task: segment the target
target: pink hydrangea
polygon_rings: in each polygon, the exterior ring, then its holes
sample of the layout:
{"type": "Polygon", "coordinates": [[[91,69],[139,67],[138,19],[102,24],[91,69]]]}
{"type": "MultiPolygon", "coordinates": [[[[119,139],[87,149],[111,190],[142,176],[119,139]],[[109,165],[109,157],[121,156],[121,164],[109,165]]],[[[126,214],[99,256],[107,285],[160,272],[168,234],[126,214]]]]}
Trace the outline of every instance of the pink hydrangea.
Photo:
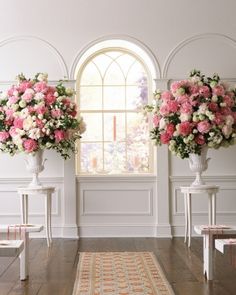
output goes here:
{"type": "Polygon", "coordinates": [[[173,97],[173,96],[170,91],[165,91],[161,93],[161,99],[165,100],[163,101],[168,101],[174,98],[173,97]]]}
{"type": "Polygon", "coordinates": [[[65,139],[66,138],[66,134],[64,130],[62,130],[58,129],[60,130],[55,130],[54,133],[55,139],[57,143],[65,139]]]}
{"type": "Polygon", "coordinates": [[[166,131],[165,133],[163,133],[160,135],[160,139],[162,144],[168,144],[171,138],[171,137],[166,131]]]}
{"type": "Polygon", "coordinates": [[[23,122],[24,120],[20,118],[15,118],[13,122],[14,127],[17,128],[22,129],[23,127],[23,122]]]}
{"type": "Polygon", "coordinates": [[[4,142],[8,139],[10,135],[9,136],[9,132],[5,131],[1,131],[0,134],[0,142],[4,142]]]}
{"type": "Polygon", "coordinates": [[[203,133],[207,133],[209,132],[211,128],[211,124],[206,120],[202,121],[197,124],[197,129],[199,132],[205,134],[203,133]]]}
{"type": "Polygon", "coordinates": [[[189,135],[192,131],[192,124],[188,121],[183,121],[185,122],[181,122],[179,125],[179,126],[178,130],[181,135],[185,136],[189,135]]]}
{"type": "Polygon", "coordinates": [[[38,148],[38,144],[36,140],[32,139],[26,139],[25,141],[24,139],[23,146],[26,152],[30,153],[36,151],[38,148]]]}
{"type": "Polygon", "coordinates": [[[191,114],[193,112],[192,105],[188,102],[184,102],[186,103],[183,103],[180,109],[181,114],[182,113],[191,114]]]}
{"type": "Polygon", "coordinates": [[[34,87],[33,87],[36,92],[46,93],[48,89],[47,83],[44,81],[39,82],[35,83],[34,87]]]}

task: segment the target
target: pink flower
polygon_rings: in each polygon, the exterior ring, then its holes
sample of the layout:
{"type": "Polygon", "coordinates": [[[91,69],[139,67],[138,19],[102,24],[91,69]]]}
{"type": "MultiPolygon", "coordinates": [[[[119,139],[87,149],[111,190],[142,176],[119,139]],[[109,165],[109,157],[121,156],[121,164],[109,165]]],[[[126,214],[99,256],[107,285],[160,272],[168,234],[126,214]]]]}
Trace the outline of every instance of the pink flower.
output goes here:
{"type": "Polygon", "coordinates": [[[12,126],[11,128],[10,126],[9,134],[12,136],[10,137],[14,137],[18,135],[18,132],[16,131],[16,127],[12,126]]]}
{"type": "Polygon", "coordinates": [[[65,131],[61,130],[55,130],[54,133],[55,138],[57,143],[65,139],[66,137],[66,135],[65,131]]]}
{"type": "Polygon", "coordinates": [[[218,112],[219,108],[218,104],[214,102],[210,102],[208,106],[209,110],[213,112],[218,112]]]}
{"type": "Polygon", "coordinates": [[[233,129],[232,130],[232,126],[226,125],[224,125],[222,129],[222,131],[225,137],[228,138],[229,138],[232,133],[233,129]]]}
{"type": "Polygon", "coordinates": [[[226,107],[222,107],[220,111],[222,115],[227,115],[225,116],[230,115],[232,114],[230,113],[232,113],[230,108],[226,107]]]}
{"type": "Polygon", "coordinates": [[[171,92],[169,91],[165,91],[161,93],[161,99],[165,100],[164,101],[173,99],[173,96],[171,92]]]}
{"type": "Polygon", "coordinates": [[[23,83],[22,81],[18,87],[18,91],[22,93],[26,91],[26,89],[33,87],[32,86],[32,82],[30,81],[23,81],[23,83]]]}
{"type": "Polygon", "coordinates": [[[223,86],[221,85],[216,85],[212,90],[213,94],[219,96],[223,96],[225,94],[225,90],[223,86]]]}
{"type": "Polygon", "coordinates": [[[169,101],[168,104],[169,112],[172,112],[173,113],[177,111],[178,109],[178,105],[177,101],[173,100],[169,101]]]}
{"type": "Polygon", "coordinates": [[[36,141],[32,139],[27,139],[23,142],[23,146],[25,149],[25,151],[29,153],[34,151],[37,150],[38,146],[37,141],[36,141]]]}
{"type": "Polygon", "coordinates": [[[178,129],[180,134],[184,136],[185,136],[189,135],[192,131],[192,124],[188,121],[183,121],[185,122],[181,122],[179,125],[179,128],[178,129]]]}
{"type": "Polygon", "coordinates": [[[68,107],[70,106],[71,102],[72,101],[68,98],[66,98],[62,100],[62,103],[68,107]]]}
{"type": "Polygon", "coordinates": [[[33,96],[34,93],[32,91],[28,91],[27,93],[27,91],[22,95],[22,99],[26,101],[26,102],[30,102],[32,100],[33,96]]]}
{"type": "Polygon", "coordinates": [[[39,106],[39,108],[38,106],[36,110],[37,114],[42,114],[43,115],[49,110],[44,106],[39,106]]]}
{"type": "Polygon", "coordinates": [[[216,114],[215,112],[215,117],[213,121],[216,125],[219,125],[223,123],[224,121],[224,117],[221,113],[217,112],[216,114]]]}
{"type": "Polygon", "coordinates": [[[35,91],[38,92],[46,93],[48,89],[47,83],[44,81],[40,82],[35,83],[34,88],[35,91]]]}
{"type": "Polygon", "coordinates": [[[189,98],[190,99],[188,94],[183,94],[185,95],[178,96],[177,100],[178,104],[182,105],[183,104],[186,102],[189,102],[189,98]]]}
{"type": "Polygon", "coordinates": [[[175,130],[175,128],[174,124],[170,123],[166,126],[166,130],[167,134],[169,134],[170,136],[171,138],[175,130]]]}
{"type": "Polygon", "coordinates": [[[159,126],[160,118],[155,114],[153,117],[153,124],[155,128],[159,126]]]}
{"type": "Polygon", "coordinates": [[[210,90],[208,86],[204,85],[205,86],[201,86],[199,89],[199,91],[200,95],[201,95],[206,98],[210,97],[210,90]]]}
{"type": "Polygon", "coordinates": [[[17,128],[22,129],[23,127],[23,122],[24,120],[20,118],[15,118],[13,124],[15,128],[17,128]]]}
{"type": "Polygon", "coordinates": [[[28,106],[27,108],[29,113],[31,114],[31,113],[35,112],[35,110],[33,106],[28,106]]]}
{"type": "Polygon", "coordinates": [[[181,113],[192,114],[193,111],[192,106],[189,102],[185,102],[185,104],[184,102],[180,109],[180,111],[181,113]]]}
{"type": "Polygon", "coordinates": [[[12,97],[9,97],[8,102],[9,100],[10,104],[15,104],[19,99],[19,97],[14,96],[10,96],[12,97]]]}
{"type": "Polygon", "coordinates": [[[8,109],[5,111],[6,115],[7,120],[8,119],[12,119],[13,117],[13,113],[15,112],[11,109],[8,109]]]}
{"type": "Polygon", "coordinates": [[[62,111],[59,109],[53,109],[51,112],[52,117],[54,118],[58,118],[62,115],[62,111]]]}
{"type": "Polygon", "coordinates": [[[10,136],[8,132],[6,131],[1,131],[0,134],[0,142],[5,142],[9,137],[10,136]]]}
{"type": "Polygon", "coordinates": [[[227,108],[228,107],[233,107],[234,103],[233,97],[232,99],[229,95],[225,95],[223,98],[223,102],[226,103],[227,108]]]}
{"type": "Polygon", "coordinates": [[[197,128],[200,133],[208,133],[210,130],[211,126],[209,122],[205,120],[203,121],[202,121],[197,124],[197,128]]]}
{"type": "Polygon", "coordinates": [[[195,142],[200,145],[204,145],[205,143],[205,139],[203,135],[202,134],[198,134],[195,138],[195,142]]]}
{"type": "Polygon", "coordinates": [[[38,127],[42,129],[43,127],[44,129],[44,123],[42,122],[43,121],[37,118],[36,119],[36,123],[38,127]]]}
{"type": "Polygon", "coordinates": [[[53,93],[48,93],[45,98],[45,101],[47,105],[49,105],[53,104],[56,100],[56,98],[53,93]]]}
{"type": "Polygon", "coordinates": [[[170,140],[171,136],[166,132],[160,135],[160,140],[162,144],[168,144],[170,140]]]}
{"type": "Polygon", "coordinates": [[[167,104],[162,104],[160,108],[160,114],[164,116],[168,114],[169,112],[169,108],[167,104]]]}

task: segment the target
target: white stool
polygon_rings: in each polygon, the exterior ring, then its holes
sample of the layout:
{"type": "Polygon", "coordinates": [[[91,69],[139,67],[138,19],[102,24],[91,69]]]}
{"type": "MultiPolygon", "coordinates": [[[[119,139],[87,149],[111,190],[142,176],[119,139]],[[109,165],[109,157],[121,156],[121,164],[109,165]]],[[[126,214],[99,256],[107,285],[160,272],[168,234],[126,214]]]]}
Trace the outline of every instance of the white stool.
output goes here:
{"type": "Polygon", "coordinates": [[[45,218],[46,230],[47,244],[49,248],[51,246],[52,240],[51,219],[51,202],[52,202],[51,198],[52,194],[55,190],[55,188],[53,187],[32,188],[29,187],[21,187],[17,189],[17,191],[21,198],[21,216],[22,220],[21,220],[23,224],[28,224],[28,196],[31,195],[35,196],[38,195],[44,195],[45,197],[45,218]]]}
{"type": "Polygon", "coordinates": [[[195,186],[180,187],[181,192],[184,194],[184,198],[185,218],[185,239],[184,241],[186,244],[187,240],[187,235],[188,237],[188,247],[190,247],[191,243],[192,220],[192,211],[191,198],[192,194],[204,194],[202,193],[208,194],[208,211],[209,225],[213,225],[216,224],[216,194],[219,190],[219,186],[211,185],[203,185],[201,186],[195,186]]]}
{"type": "Polygon", "coordinates": [[[0,256],[9,257],[17,257],[19,254],[20,262],[20,280],[26,280],[29,274],[28,270],[29,256],[29,233],[34,232],[39,232],[43,230],[43,226],[41,225],[27,225],[29,226],[21,225],[1,225],[0,228],[0,232],[7,233],[9,232],[9,228],[16,231],[19,233],[21,227],[21,232],[23,235],[24,242],[20,240],[7,240],[5,244],[8,242],[8,245],[0,245],[0,256]]]}

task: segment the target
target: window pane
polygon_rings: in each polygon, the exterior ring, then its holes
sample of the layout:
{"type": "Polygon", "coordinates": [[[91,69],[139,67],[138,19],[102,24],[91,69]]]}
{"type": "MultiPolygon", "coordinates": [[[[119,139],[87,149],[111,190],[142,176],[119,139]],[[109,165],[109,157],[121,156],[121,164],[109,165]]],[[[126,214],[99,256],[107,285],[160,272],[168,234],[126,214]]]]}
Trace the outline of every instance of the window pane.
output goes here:
{"type": "Polygon", "coordinates": [[[129,142],[140,141],[148,141],[149,135],[148,124],[147,120],[142,114],[138,113],[129,113],[131,114],[127,114],[127,138],[129,142]]]}
{"type": "Polygon", "coordinates": [[[107,110],[111,110],[118,109],[116,110],[125,109],[125,87],[121,87],[115,86],[114,87],[104,86],[104,109],[107,110]]]}
{"type": "Polygon", "coordinates": [[[115,142],[111,143],[105,143],[104,146],[104,167],[107,172],[120,173],[124,172],[126,170],[125,168],[126,164],[125,159],[125,143],[115,142]]]}
{"type": "Polygon", "coordinates": [[[101,74],[100,74],[98,69],[93,62],[91,62],[86,65],[86,66],[81,77],[80,85],[100,85],[102,82],[101,74]]]}
{"type": "Polygon", "coordinates": [[[111,63],[113,63],[113,59],[108,56],[105,54],[100,54],[94,58],[93,61],[97,66],[98,67],[102,77],[104,77],[105,72],[111,63]]]}
{"type": "Polygon", "coordinates": [[[145,85],[141,86],[127,86],[127,90],[126,108],[130,110],[135,110],[142,109],[145,104],[147,104],[148,100],[147,86],[145,85]]]}
{"type": "Polygon", "coordinates": [[[123,113],[111,113],[107,114],[104,114],[104,140],[107,141],[120,141],[125,139],[125,114],[123,113]]]}
{"type": "Polygon", "coordinates": [[[148,142],[142,141],[144,142],[136,142],[129,145],[128,144],[127,151],[127,170],[130,172],[134,171],[135,172],[140,172],[144,173],[149,171],[149,153],[148,142]]]}
{"type": "Polygon", "coordinates": [[[100,143],[81,143],[81,172],[90,172],[94,173],[98,171],[102,170],[102,163],[103,165],[102,158],[102,144],[100,143]]]}
{"type": "Polygon", "coordinates": [[[124,74],[121,69],[116,62],[113,62],[109,67],[106,72],[104,78],[104,85],[124,85],[125,83],[125,79],[124,74]]]}
{"type": "Polygon", "coordinates": [[[98,113],[99,114],[94,113],[90,114],[91,113],[82,113],[83,118],[86,123],[86,132],[83,134],[82,141],[102,141],[102,114],[98,113]]]}
{"type": "Polygon", "coordinates": [[[122,55],[116,59],[116,62],[119,63],[120,66],[125,76],[126,78],[128,73],[128,72],[131,67],[135,61],[134,57],[130,56],[132,55],[126,54],[124,54],[122,55]]]}
{"type": "Polygon", "coordinates": [[[128,74],[127,79],[127,84],[131,85],[136,84],[147,84],[147,78],[146,73],[143,67],[139,62],[135,62],[131,68],[128,74]]]}
{"type": "Polygon", "coordinates": [[[82,86],[84,87],[80,87],[80,109],[83,110],[100,110],[102,106],[102,87],[92,86],[94,87],[88,87],[82,86]]]}

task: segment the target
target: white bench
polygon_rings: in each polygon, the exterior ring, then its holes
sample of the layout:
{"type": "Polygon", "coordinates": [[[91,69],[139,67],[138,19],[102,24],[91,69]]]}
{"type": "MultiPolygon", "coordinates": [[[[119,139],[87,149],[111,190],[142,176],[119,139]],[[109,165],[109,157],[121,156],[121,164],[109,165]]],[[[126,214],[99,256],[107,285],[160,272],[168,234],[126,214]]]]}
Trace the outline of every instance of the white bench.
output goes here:
{"type": "Polygon", "coordinates": [[[5,241],[5,245],[7,241],[11,243],[12,246],[2,245],[2,249],[0,246],[0,254],[3,253],[2,257],[3,256],[7,257],[6,253],[10,257],[14,257],[19,255],[20,259],[20,280],[26,280],[28,276],[28,271],[29,249],[29,233],[35,232],[39,232],[43,230],[43,226],[41,225],[26,225],[19,227],[19,225],[1,225],[0,228],[0,232],[8,234],[9,232],[18,235],[21,233],[22,239],[24,239],[24,243],[23,241],[9,240],[5,241]]]}
{"type": "Polygon", "coordinates": [[[231,235],[236,235],[236,227],[229,227],[219,226],[215,226],[215,228],[210,228],[209,229],[207,225],[198,225],[193,227],[196,233],[203,236],[203,273],[209,281],[213,279],[213,251],[215,248],[215,240],[216,242],[217,248],[222,249],[222,246],[224,250],[224,246],[220,245],[221,242],[218,242],[218,239],[222,240],[225,237],[227,237],[231,235]]]}

